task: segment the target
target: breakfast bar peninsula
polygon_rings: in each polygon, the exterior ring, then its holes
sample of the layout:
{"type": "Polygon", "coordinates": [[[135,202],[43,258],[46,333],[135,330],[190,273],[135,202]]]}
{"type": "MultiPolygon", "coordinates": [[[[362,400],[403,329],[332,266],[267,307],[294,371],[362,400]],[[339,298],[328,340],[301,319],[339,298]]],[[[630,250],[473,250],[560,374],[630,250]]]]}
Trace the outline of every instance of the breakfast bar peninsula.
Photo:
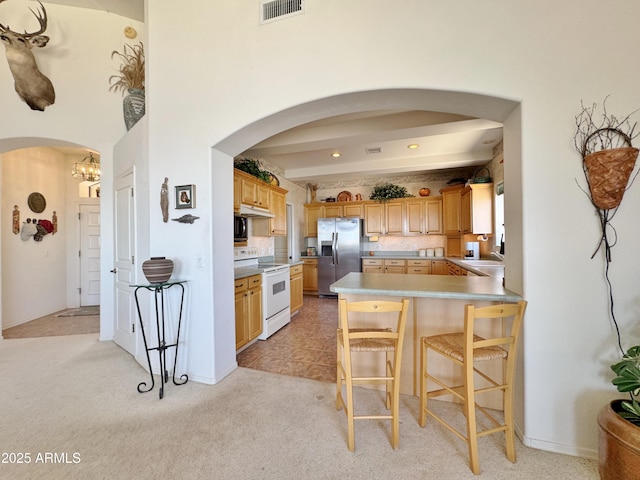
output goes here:
{"type": "MultiPolygon", "coordinates": [[[[353,272],[346,275],[331,285],[330,290],[348,301],[372,300],[377,299],[390,300],[411,299],[411,305],[406,326],[404,347],[402,355],[403,361],[400,389],[403,394],[416,395],[419,382],[419,342],[421,337],[463,330],[464,305],[471,303],[479,307],[499,303],[515,303],[522,299],[521,296],[505,288],[502,284],[502,279],[486,276],[413,275],[409,274],[367,273],[357,273],[353,272]]],[[[434,368],[450,369],[450,365],[436,358],[431,364],[434,368]]],[[[363,357],[359,367],[365,369],[372,369],[374,364],[363,357]]],[[[451,379],[459,374],[451,369],[451,379]]]]}

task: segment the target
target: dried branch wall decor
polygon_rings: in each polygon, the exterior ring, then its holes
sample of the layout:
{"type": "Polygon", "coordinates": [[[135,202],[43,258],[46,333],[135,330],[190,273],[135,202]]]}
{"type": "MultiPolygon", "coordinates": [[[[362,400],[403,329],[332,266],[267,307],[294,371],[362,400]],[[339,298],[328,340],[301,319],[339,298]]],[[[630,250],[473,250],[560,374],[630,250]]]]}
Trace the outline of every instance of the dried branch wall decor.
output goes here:
{"type": "Polygon", "coordinates": [[[640,133],[636,131],[637,122],[631,120],[632,116],[640,110],[636,110],[620,119],[609,112],[606,107],[607,96],[602,103],[602,113],[597,113],[598,107],[595,103],[588,107],[581,103],[582,111],[575,117],[576,129],[574,137],[575,146],[583,161],[583,171],[589,191],[583,190],[596,210],[600,224],[601,234],[597,247],[591,256],[592,260],[600,249],[604,247],[605,277],[609,295],[609,313],[616,330],[618,346],[623,353],[620,331],[615,317],[612,286],[609,275],[609,268],[611,261],[611,250],[617,240],[616,231],[611,222],[616,213],[625,192],[632,184],[638,174],[637,170],[633,175],[639,150],[633,147],[632,142],[640,133]]]}

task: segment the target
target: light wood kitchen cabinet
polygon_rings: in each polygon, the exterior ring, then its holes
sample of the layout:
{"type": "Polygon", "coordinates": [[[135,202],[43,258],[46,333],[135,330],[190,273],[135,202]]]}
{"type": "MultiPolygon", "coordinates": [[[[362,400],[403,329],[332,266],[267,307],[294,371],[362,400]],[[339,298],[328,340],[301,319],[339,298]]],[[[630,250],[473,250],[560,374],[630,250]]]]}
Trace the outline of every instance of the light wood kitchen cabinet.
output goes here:
{"type": "Polygon", "coordinates": [[[384,225],[384,205],[381,203],[364,204],[364,227],[366,236],[373,236],[385,234],[384,225]]]}
{"type": "Polygon", "coordinates": [[[406,261],[399,259],[384,259],[384,273],[406,273],[406,261]]]}
{"type": "Polygon", "coordinates": [[[404,202],[392,201],[386,202],[365,203],[364,208],[365,236],[372,236],[388,234],[395,235],[403,235],[404,213],[404,202]]]}
{"type": "Polygon", "coordinates": [[[447,263],[448,275],[457,276],[466,276],[467,274],[467,270],[462,267],[451,262],[445,262],[447,263]]]}
{"type": "Polygon", "coordinates": [[[432,261],[423,259],[410,259],[406,261],[406,274],[431,274],[431,269],[432,261]]]}
{"type": "Polygon", "coordinates": [[[442,234],[442,198],[430,198],[428,199],[423,199],[407,200],[405,210],[405,235],[442,234]]]}
{"type": "Polygon", "coordinates": [[[468,200],[462,203],[462,207],[463,217],[467,223],[466,227],[469,233],[478,234],[493,234],[493,183],[479,183],[477,184],[470,184],[468,192],[468,200]]]}
{"type": "Polygon", "coordinates": [[[390,201],[384,203],[385,217],[385,233],[391,235],[404,235],[404,212],[405,202],[390,201]]]}
{"type": "Polygon", "coordinates": [[[303,261],[303,292],[312,293],[317,293],[318,289],[318,258],[305,258],[303,261]]]}
{"type": "Polygon", "coordinates": [[[304,226],[304,237],[317,237],[317,226],[318,218],[323,218],[322,216],[324,212],[323,206],[318,203],[316,204],[311,204],[305,205],[304,210],[305,219],[304,226]]]}
{"type": "Polygon", "coordinates": [[[443,234],[442,207],[442,198],[434,198],[426,200],[425,205],[425,234],[443,234]]]}
{"type": "Polygon", "coordinates": [[[250,178],[241,177],[241,182],[240,186],[241,194],[241,203],[266,209],[269,210],[269,186],[263,182],[250,176],[250,178]]]}
{"type": "Polygon", "coordinates": [[[384,273],[384,265],[382,259],[362,259],[362,273],[384,273]]]}
{"type": "Polygon", "coordinates": [[[431,274],[434,275],[448,275],[447,261],[445,260],[434,260],[431,264],[431,274]]]}
{"type": "Polygon", "coordinates": [[[471,217],[471,188],[465,188],[461,194],[461,225],[462,233],[472,233],[473,231],[471,217]]]}
{"type": "Polygon", "coordinates": [[[343,205],[343,211],[345,217],[354,217],[363,218],[364,216],[363,210],[363,205],[360,203],[353,203],[351,204],[347,204],[343,205]]]}
{"type": "Polygon", "coordinates": [[[259,336],[262,332],[262,292],[261,288],[262,282],[262,275],[255,275],[235,280],[235,313],[236,335],[236,351],[259,336]]]}
{"type": "Polygon", "coordinates": [[[462,233],[461,202],[462,186],[453,186],[441,190],[443,206],[443,213],[444,233],[447,235],[459,235],[462,233]]]}
{"type": "Polygon", "coordinates": [[[275,225],[269,230],[282,231],[281,235],[286,235],[286,196],[287,190],[267,183],[242,171],[234,169],[234,211],[239,211],[241,204],[262,208],[268,210],[276,215],[275,225]]]}
{"type": "Polygon", "coordinates": [[[287,191],[278,187],[271,187],[269,190],[269,196],[270,212],[274,214],[274,218],[264,218],[254,217],[252,221],[252,232],[254,236],[287,236],[286,213],[286,195],[287,191]]]}
{"type": "Polygon", "coordinates": [[[327,203],[323,208],[324,212],[321,218],[336,218],[344,216],[343,213],[343,205],[336,205],[331,203],[327,203]]]}
{"type": "Polygon", "coordinates": [[[234,213],[236,213],[240,211],[241,199],[242,194],[241,185],[241,178],[238,176],[234,174],[234,213]]]}
{"type": "Polygon", "coordinates": [[[290,307],[291,313],[293,313],[300,309],[303,305],[303,265],[299,264],[291,267],[290,270],[290,307]]]}
{"type": "Polygon", "coordinates": [[[471,184],[465,188],[455,187],[449,187],[441,191],[443,200],[444,233],[448,235],[475,234],[493,234],[493,183],[484,183],[482,184],[471,184]]]}

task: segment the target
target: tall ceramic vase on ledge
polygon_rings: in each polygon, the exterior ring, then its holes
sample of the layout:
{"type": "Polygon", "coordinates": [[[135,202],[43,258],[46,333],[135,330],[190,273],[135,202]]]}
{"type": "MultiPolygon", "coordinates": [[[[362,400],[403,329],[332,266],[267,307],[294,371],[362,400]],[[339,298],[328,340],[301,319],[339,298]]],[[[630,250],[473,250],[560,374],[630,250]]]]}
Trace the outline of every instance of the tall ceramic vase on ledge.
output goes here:
{"type": "Polygon", "coordinates": [[[145,95],[143,90],[135,88],[128,88],[128,95],[123,98],[123,108],[125,124],[128,132],[145,114],[145,95]]]}
{"type": "Polygon", "coordinates": [[[143,262],[142,267],[143,272],[150,284],[158,284],[167,282],[170,278],[172,274],[174,266],[172,260],[161,257],[152,257],[152,258],[143,262]]]}

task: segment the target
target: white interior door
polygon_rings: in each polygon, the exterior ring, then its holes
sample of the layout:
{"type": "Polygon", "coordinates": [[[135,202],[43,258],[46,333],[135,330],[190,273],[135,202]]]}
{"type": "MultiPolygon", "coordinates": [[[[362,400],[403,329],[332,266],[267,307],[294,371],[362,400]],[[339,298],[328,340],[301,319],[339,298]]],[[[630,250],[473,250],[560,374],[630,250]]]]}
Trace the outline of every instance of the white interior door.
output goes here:
{"type": "Polygon", "coordinates": [[[80,288],[80,306],[100,305],[100,205],[80,205],[80,288]]]}
{"type": "Polygon", "coordinates": [[[133,294],[133,289],[129,286],[133,283],[134,275],[134,249],[135,243],[133,181],[133,173],[114,180],[114,249],[115,267],[113,271],[116,277],[115,283],[115,312],[116,318],[114,336],[114,341],[132,355],[136,355],[136,318],[135,300],[133,294]]]}

